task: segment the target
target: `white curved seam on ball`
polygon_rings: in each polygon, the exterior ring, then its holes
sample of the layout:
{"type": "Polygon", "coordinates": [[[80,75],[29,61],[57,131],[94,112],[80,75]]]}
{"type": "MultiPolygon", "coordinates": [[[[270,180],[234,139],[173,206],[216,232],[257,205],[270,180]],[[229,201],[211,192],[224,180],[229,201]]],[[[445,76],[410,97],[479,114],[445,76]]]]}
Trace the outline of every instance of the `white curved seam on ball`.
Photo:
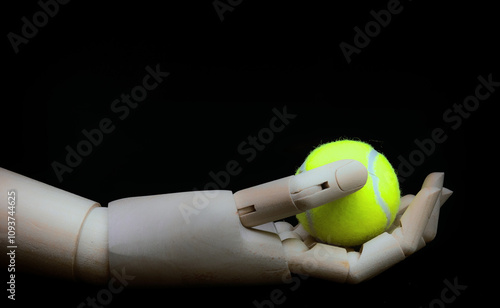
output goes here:
{"type": "Polygon", "coordinates": [[[317,237],[316,232],[313,222],[312,217],[313,214],[311,210],[306,210],[305,213],[309,227],[310,231],[310,233],[313,237],[317,237]]]}
{"type": "Polygon", "coordinates": [[[306,171],[305,168],[306,168],[305,163],[306,165],[306,161],[305,160],[298,170],[298,173],[301,173],[306,171]]]}
{"type": "Polygon", "coordinates": [[[381,208],[385,214],[387,219],[386,228],[388,228],[390,224],[391,216],[391,214],[387,204],[383,198],[382,197],[379,190],[379,179],[375,174],[375,165],[374,167],[376,159],[379,154],[375,149],[372,149],[369,154],[368,157],[368,173],[370,176],[372,180],[373,190],[375,194],[377,202],[377,203],[381,208]]]}
{"type": "MultiPolygon", "coordinates": [[[[313,214],[311,210],[307,210],[306,209],[305,214],[309,227],[310,234],[314,237],[316,236],[316,232],[313,223],[312,218],[312,214],[313,214]]],[[[299,174],[306,171],[306,161],[304,161],[302,165],[300,167],[298,171],[298,175],[299,174]]]]}

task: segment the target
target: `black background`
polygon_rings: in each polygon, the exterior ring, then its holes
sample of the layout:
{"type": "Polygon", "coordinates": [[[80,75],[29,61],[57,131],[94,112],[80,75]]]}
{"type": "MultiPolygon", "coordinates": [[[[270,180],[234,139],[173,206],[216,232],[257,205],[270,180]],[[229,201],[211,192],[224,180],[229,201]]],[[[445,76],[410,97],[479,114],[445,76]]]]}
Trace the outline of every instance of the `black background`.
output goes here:
{"type": "MultiPolygon", "coordinates": [[[[34,1],[3,3],[2,88],[0,166],[107,205],[110,201],[125,197],[185,191],[200,188],[212,180],[208,173],[222,171],[230,160],[238,161],[243,170],[225,188],[233,191],[292,174],[317,144],[347,137],[370,142],[397,167],[402,157],[409,159],[418,148],[415,141],[429,139],[436,128],[442,128],[447,136],[401,184],[403,193],[416,193],[428,172],[445,171],[445,185],[455,192],[442,211],[437,238],[421,251],[372,280],[358,285],[341,285],[313,278],[301,279],[299,285],[238,286],[152,289],[127,289],[113,297],[110,307],[129,307],[143,303],[154,307],[208,305],[219,307],[254,307],[253,302],[267,300],[275,289],[282,290],[285,301],[275,307],[343,306],[426,307],[442,294],[446,280],[468,286],[448,307],[466,307],[495,302],[494,289],[498,273],[494,233],[495,222],[496,136],[498,93],[494,93],[454,129],[442,116],[474,92],[480,76],[500,81],[498,66],[498,18],[491,4],[434,3],[429,1],[401,1],[402,9],[348,64],[339,46],[342,41],[352,45],[356,26],[363,29],[373,18],[369,11],[386,9],[389,1],[343,2],[327,5],[325,1],[243,1],[220,19],[211,0],[153,4],[142,2],[103,4],[99,2],[73,1],[59,7],[59,12],[15,53],[7,37],[10,31],[20,35],[23,15],[30,19],[41,7],[34,1]],[[60,182],[51,166],[54,161],[64,163],[67,145],[74,148],[85,137],[81,131],[97,128],[104,117],[112,120],[116,128],[60,182]],[[170,73],[123,121],[110,108],[112,102],[142,83],[146,65],[170,73]],[[237,147],[268,125],[275,108],[297,116],[248,162],[237,147]]],[[[75,307],[89,296],[94,298],[101,287],[19,273],[15,305],[31,302],[54,307],[75,307]]]]}

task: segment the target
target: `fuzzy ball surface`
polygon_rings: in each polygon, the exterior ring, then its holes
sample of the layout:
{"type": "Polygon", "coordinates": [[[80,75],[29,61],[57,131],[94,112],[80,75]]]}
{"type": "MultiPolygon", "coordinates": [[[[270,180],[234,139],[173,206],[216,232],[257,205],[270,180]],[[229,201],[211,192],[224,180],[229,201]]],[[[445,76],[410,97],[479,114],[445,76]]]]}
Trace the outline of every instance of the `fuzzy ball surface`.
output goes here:
{"type": "Polygon", "coordinates": [[[323,242],[338,246],[351,247],[360,245],[382,233],[393,223],[399,208],[400,200],[400,192],[398,179],[394,169],[384,155],[378,152],[369,144],[364,142],[351,140],[341,140],[320,145],[311,152],[297,172],[298,173],[313,169],[338,160],[347,159],[353,159],[362,163],[368,169],[368,176],[366,184],[359,190],[347,196],[297,215],[297,219],[312,236],[323,242]]]}

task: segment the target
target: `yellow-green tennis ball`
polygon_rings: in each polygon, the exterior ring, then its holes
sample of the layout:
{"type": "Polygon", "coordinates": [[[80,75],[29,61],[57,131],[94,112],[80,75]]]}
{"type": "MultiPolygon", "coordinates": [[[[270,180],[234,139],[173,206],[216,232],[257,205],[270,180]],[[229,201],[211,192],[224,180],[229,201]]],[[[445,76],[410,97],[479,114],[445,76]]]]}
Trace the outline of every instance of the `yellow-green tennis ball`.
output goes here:
{"type": "Polygon", "coordinates": [[[400,200],[400,193],[398,180],[395,171],[385,156],[376,151],[372,146],[364,142],[349,140],[342,140],[321,145],[311,152],[297,172],[298,173],[313,169],[338,160],[347,159],[353,159],[362,163],[368,170],[367,182],[361,189],[354,193],[342,198],[297,215],[297,219],[312,236],[323,242],[335,245],[348,247],[357,246],[384,232],[393,222],[398,211],[400,200]]]}

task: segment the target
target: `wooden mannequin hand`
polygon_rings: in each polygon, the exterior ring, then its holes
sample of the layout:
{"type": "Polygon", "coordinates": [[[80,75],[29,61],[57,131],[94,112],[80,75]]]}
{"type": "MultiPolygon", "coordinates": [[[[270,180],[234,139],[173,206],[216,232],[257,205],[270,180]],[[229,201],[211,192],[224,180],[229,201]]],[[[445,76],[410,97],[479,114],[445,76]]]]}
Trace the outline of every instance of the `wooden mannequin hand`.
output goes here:
{"type": "Polygon", "coordinates": [[[444,173],[431,173],[425,180],[420,191],[417,195],[407,195],[401,198],[400,209],[394,222],[387,231],[363,244],[360,251],[319,243],[303,229],[300,224],[294,227],[285,222],[277,222],[276,226],[284,247],[287,260],[291,272],[309,275],[338,282],[357,283],[372,278],[421,248],[428,242],[434,239],[437,229],[440,207],[451,196],[452,191],[443,187],[444,173]]]}
{"type": "MultiPolygon", "coordinates": [[[[275,221],[321,205],[354,192],[366,183],[367,169],[355,160],[342,160],[299,174],[256,186],[233,193],[229,191],[197,191],[121,199],[112,202],[106,207],[101,207],[98,203],[0,168],[0,188],[5,192],[16,191],[16,233],[15,246],[19,268],[38,274],[101,284],[108,282],[112,273],[125,273],[134,278],[133,285],[175,285],[205,283],[257,283],[280,282],[291,273],[300,273],[340,282],[356,283],[373,277],[422,247],[436,235],[440,207],[452,193],[443,186],[444,173],[430,173],[417,196],[407,195],[402,198],[399,212],[392,227],[382,234],[365,243],[358,252],[316,242],[300,225],[294,228],[288,223],[275,221]],[[185,207],[200,207],[200,195],[207,200],[196,214],[188,221],[181,209],[185,207]]],[[[7,228],[2,226],[0,244],[6,246],[7,228]]],[[[0,198],[0,204],[6,209],[8,197],[0,198]]],[[[5,210],[0,215],[1,220],[7,221],[5,210]]]]}

